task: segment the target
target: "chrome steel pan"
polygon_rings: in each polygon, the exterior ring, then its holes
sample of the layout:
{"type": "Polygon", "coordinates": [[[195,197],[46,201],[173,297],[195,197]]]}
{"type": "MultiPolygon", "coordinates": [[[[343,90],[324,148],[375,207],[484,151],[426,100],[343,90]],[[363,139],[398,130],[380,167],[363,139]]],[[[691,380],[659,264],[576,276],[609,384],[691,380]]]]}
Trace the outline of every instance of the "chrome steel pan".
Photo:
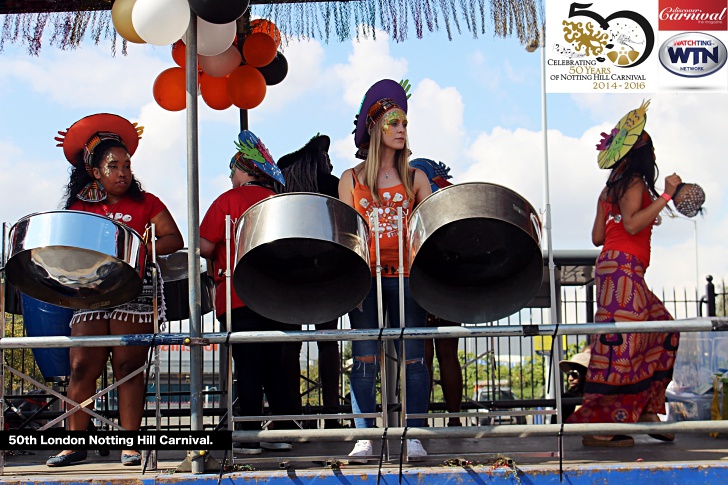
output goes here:
{"type": "Polygon", "coordinates": [[[267,198],[248,209],[236,223],[236,264],[233,277],[235,290],[244,303],[257,313],[277,321],[290,324],[322,323],[335,319],[356,307],[367,295],[371,285],[368,244],[369,231],[366,222],[354,209],[335,198],[311,193],[290,193],[267,198]]]}
{"type": "Polygon", "coordinates": [[[515,313],[525,306],[537,292],[542,281],[543,259],[540,244],[541,227],[537,212],[524,198],[506,187],[488,183],[464,183],[441,189],[429,196],[413,211],[410,221],[410,290],[413,297],[421,306],[434,315],[456,322],[473,323],[493,321],[515,313]]]}
{"type": "MultiPolygon", "coordinates": [[[[188,264],[188,250],[185,248],[172,254],[160,256],[157,259],[160,269],[163,282],[166,311],[166,316],[169,321],[176,321],[188,319],[190,306],[188,264]]],[[[200,259],[201,285],[200,295],[201,303],[201,316],[213,310],[213,283],[207,272],[207,264],[205,259],[200,259]]]]}
{"type": "Polygon", "coordinates": [[[67,308],[92,309],[118,305],[132,300],[140,293],[145,268],[146,248],[140,235],[131,228],[103,216],[77,211],[49,211],[26,216],[17,222],[10,230],[10,256],[6,268],[8,280],[20,291],[38,300],[67,308]]]}

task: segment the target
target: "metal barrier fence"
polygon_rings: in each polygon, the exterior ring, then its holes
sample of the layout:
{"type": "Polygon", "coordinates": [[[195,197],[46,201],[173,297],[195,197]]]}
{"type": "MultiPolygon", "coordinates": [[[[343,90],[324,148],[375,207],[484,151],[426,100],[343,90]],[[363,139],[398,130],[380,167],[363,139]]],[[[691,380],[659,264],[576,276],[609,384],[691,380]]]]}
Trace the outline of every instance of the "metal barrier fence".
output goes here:
{"type": "MultiPolygon", "coordinates": [[[[492,335],[487,337],[464,337],[460,340],[459,355],[463,380],[461,409],[466,410],[530,407],[530,401],[547,398],[547,384],[551,335],[521,337],[492,335]],[[478,392],[487,389],[485,403],[479,403],[478,392]],[[492,402],[506,400],[511,402],[492,402]]],[[[163,429],[186,429],[189,425],[189,347],[182,344],[162,344],[161,349],[161,371],[162,424],[163,429]]],[[[203,347],[204,382],[202,391],[204,423],[207,428],[217,426],[224,409],[220,404],[225,391],[225,374],[221,376],[220,343],[210,343],[203,347]]],[[[687,290],[663,292],[661,298],[676,319],[691,318],[723,311],[727,293],[715,290],[712,278],[708,278],[704,297],[688,295],[687,290]]],[[[318,414],[322,409],[321,383],[317,370],[316,342],[306,340],[301,353],[301,394],[304,414],[318,414]]],[[[561,305],[562,319],[568,322],[593,321],[593,288],[586,285],[581,287],[561,287],[561,305]]],[[[7,373],[3,387],[10,404],[48,398],[32,385],[14,374],[7,373]]],[[[506,319],[484,325],[465,325],[465,329],[498,328],[515,325],[538,325],[548,320],[548,310],[543,308],[527,308],[506,319]]],[[[6,351],[5,364],[42,381],[43,377],[36,366],[30,346],[6,351]]],[[[348,400],[348,370],[351,364],[350,342],[339,341],[341,376],[339,384],[340,412],[351,412],[348,400]]],[[[434,383],[431,398],[431,426],[439,425],[438,416],[445,408],[440,387],[437,362],[435,362],[434,383]]],[[[22,316],[11,313],[6,313],[6,337],[19,337],[24,335],[22,316]]],[[[568,356],[580,350],[586,342],[585,335],[563,335],[563,346],[568,356]]],[[[111,417],[116,417],[115,395],[97,401],[97,408],[111,417]]],[[[221,332],[220,325],[211,313],[202,317],[205,334],[221,332]]],[[[168,322],[166,334],[184,334],[188,328],[186,322],[168,322]]],[[[61,411],[50,404],[38,417],[45,418],[61,411]]],[[[155,422],[152,410],[147,410],[143,426],[152,426],[155,422]]],[[[105,381],[113,381],[111,366],[100,381],[99,387],[105,387],[105,381]]],[[[53,382],[54,387],[64,390],[65,378],[57,378],[53,382]]],[[[150,385],[147,402],[152,402],[155,391],[150,385]]],[[[464,419],[464,424],[477,424],[478,418],[464,419]]],[[[348,322],[342,317],[339,328],[348,328],[348,322]]]]}
{"type": "MultiPolygon", "coordinates": [[[[537,418],[554,412],[539,412],[536,408],[553,407],[553,389],[549,388],[550,351],[552,338],[562,338],[567,355],[580,350],[588,335],[602,333],[622,333],[648,329],[650,322],[607,324],[571,324],[593,320],[593,288],[588,284],[581,287],[560,287],[562,326],[546,324],[548,313],[544,308],[527,308],[504,320],[488,324],[453,327],[409,329],[402,334],[399,329],[385,330],[380,337],[385,340],[457,337],[461,339],[460,351],[463,376],[462,412],[455,415],[467,425],[484,425],[482,414],[466,414],[470,411],[485,410],[490,424],[516,423],[512,430],[487,429],[455,431],[442,429],[413,430],[407,435],[412,438],[491,434],[508,436],[524,432],[522,427],[538,423],[537,418]],[[488,390],[485,400],[479,400],[478,390],[488,390]]],[[[203,413],[205,428],[219,427],[224,410],[220,404],[225,391],[225,373],[220,354],[225,342],[278,341],[304,342],[304,360],[302,365],[304,413],[315,414],[321,411],[320,383],[315,374],[316,361],[313,343],[317,340],[339,340],[342,369],[346,370],[348,349],[351,340],[379,338],[379,331],[344,331],[323,333],[310,331],[221,333],[218,322],[209,314],[203,317],[204,338],[190,341],[185,322],[171,322],[163,333],[156,337],[164,356],[161,367],[162,429],[190,429],[189,386],[190,345],[203,347],[204,365],[203,413]]],[[[7,317],[6,337],[0,343],[8,365],[30,375],[39,375],[29,351],[33,348],[150,344],[153,336],[76,338],[62,337],[22,337],[22,318],[11,313],[7,317]]],[[[677,319],[693,318],[704,313],[720,313],[725,307],[726,293],[716,291],[710,276],[704,297],[691,297],[685,292],[662,292],[662,300],[677,319]]],[[[63,413],[49,404],[33,416],[18,411],[34,387],[12,373],[5,378],[5,416],[21,415],[20,426],[28,426],[35,421],[51,419],[63,413]]],[[[368,438],[372,431],[351,429],[338,431],[271,431],[234,433],[235,440],[252,439],[270,441],[361,439],[368,438]]],[[[660,323],[660,331],[708,331],[727,330],[724,319],[696,319],[692,321],[660,323]]],[[[443,404],[434,391],[429,418],[432,426],[439,426],[438,413],[442,416],[443,404]]],[[[347,400],[348,379],[343,371],[340,386],[340,412],[351,412],[347,400]]],[[[104,416],[115,418],[113,394],[98,403],[104,416]]],[[[643,425],[653,430],[684,432],[677,424],[643,425]]],[[[157,426],[153,410],[145,412],[144,428],[157,426]]],[[[552,426],[544,425],[537,431],[530,427],[526,428],[530,434],[553,434],[552,426]]],[[[565,434],[584,433],[580,427],[566,426],[565,434]]],[[[63,390],[63,378],[54,381],[54,386],[63,390]]],[[[48,396],[33,394],[34,401],[48,396]]],[[[602,429],[590,426],[590,432],[594,433],[602,429]]],[[[343,319],[341,327],[347,329],[347,321],[343,319]]],[[[113,381],[111,373],[102,377],[113,381]]]]}

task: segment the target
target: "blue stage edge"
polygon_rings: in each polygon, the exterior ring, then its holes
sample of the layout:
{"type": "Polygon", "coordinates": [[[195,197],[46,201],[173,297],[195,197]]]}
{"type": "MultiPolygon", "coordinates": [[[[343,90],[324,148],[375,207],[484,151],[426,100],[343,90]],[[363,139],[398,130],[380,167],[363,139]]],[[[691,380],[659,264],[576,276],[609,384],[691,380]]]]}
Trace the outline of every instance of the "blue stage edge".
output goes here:
{"type": "Polygon", "coordinates": [[[470,484],[485,485],[495,484],[539,485],[650,484],[668,485],[673,484],[687,485],[728,483],[728,464],[704,462],[680,465],[666,462],[662,467],[653,463],[645,466],[634,465],[592,466],[569,467],[560,478],[558,469],[526,466],[516,470],[483,466],[465,467],[404,468],[401,478],[397,470],[383,469],[379,478],[377,468],[347,468],[312,471],[291,469],[272,472],[239,472],[224,474],[221,481],[216,474],[193,475],[189,474],[157,474],[153,472],[146,475],[109,477],[91,477],[84,479],[77,476],[67,478],[43,476],[17,478],[5,477],[4,484],[47,485],[87,485],[103,483],[133,483],[137,485],[246,485],[376,485],[419,485],[423,484],[454,485],[470,484]]]}

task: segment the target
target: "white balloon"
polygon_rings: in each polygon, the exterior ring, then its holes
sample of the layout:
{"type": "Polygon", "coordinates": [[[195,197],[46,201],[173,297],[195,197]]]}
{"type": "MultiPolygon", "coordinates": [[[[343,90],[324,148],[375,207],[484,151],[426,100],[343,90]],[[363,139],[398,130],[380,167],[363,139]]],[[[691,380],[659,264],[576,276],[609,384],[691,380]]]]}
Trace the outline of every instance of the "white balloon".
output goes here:
{"type": "Polygon", "coordinates": [[[206,56],[215,56],[224,52],[230,47],[237,33],[237,25],[235,21],[225,24],[216,24],[208,22],[198,17],[197,20],[197,38],[198,54],[206,56]]]}
{"type": "Polygon", "coordinates": [[[213,77],[224,77],[231,73],[236,68],[241,64],[242,57],[236,46],[232,45],[221,54],[214,56],[199,56],[199,67],[207,74],[213,77]]]}
{"type": "Polygon", "coordinates": [[[162,46],[172,44],[184,35],[189,25],[190,19],[190,8],[187,0],[137,0],[132,11],[132,23],[138,35],[149,44],[162,46]]]}

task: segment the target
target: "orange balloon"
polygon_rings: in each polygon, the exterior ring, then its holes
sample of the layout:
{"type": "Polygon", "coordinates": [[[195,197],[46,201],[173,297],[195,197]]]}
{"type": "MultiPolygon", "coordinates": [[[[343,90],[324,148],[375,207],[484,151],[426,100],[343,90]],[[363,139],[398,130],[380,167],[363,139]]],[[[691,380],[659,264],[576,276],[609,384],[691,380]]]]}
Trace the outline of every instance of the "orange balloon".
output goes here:
{"type": "Polygon", "coordinates": [[[179,111],[185,109],[186,105],[186,97],[185,70],[180,67],[173,67],[166,70],[159,74],[154,83],[153,88],[153,94],[156,102],[163,108],[170,111],[179,111]]]}
{"type": "Polygon", "coordinates": [[[204,73],[202,73],[200,77],[200,90],[202,98],[210,108],[218,110],[224,110],[228,108],[233,104],[227,93],[227,77],[213,77],[204,73]]]}
{"type": "Polygon", "coordinates": [[[257,107],[263,100],[265,96],[267,87],[263,76],[255,67],[248,65],[243,65],[235,69],[229,76],[227,80],[227,93],[229,98],[238,108],[245,109],[251,109],[257,107]]]}
{"type": "Polygon", "coordinates": [[[264,19],[256,19],[250,22],[251,33],[257,33],[259,32],[264,33],[269,36],[275,41],[276,45],[276,49],[280,46],[281,40],[281,34],[279,30],[274,23],[268,20],[264,19]]]}
{"type": "Polygon", "coordinates": [[[171,51],[173,60],[178,66],[184,68],[186,64],[186,46],[182,40],[178,40],[172,45],[172,49],[171,51]]]}
{"type": "Polygon", "coordinates": [[[271,63],[277,54],[276,45],[271,37],[261,32],[257,32],[252,34],[246,38],[243,44],[243,54],[246,64],[255,67],[262,67],[271,63]]]}

